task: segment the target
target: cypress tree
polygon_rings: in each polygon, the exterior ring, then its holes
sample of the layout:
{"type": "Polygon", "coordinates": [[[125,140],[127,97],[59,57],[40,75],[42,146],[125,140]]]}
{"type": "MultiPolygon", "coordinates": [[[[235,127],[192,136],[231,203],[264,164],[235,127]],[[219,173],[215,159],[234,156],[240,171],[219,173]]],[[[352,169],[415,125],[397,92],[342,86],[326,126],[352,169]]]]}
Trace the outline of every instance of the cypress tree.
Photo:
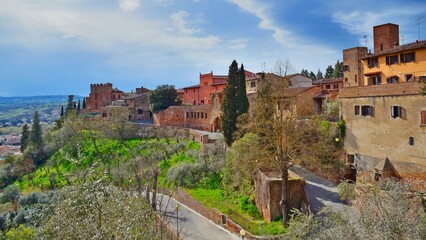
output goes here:
{"type": "Polygon", "coordinates": [[[64,116],[64,108],[65,107],[61,106],[60,117],[63,118],[64,116]]]}
{"type": "Polygon", "coordinates": [[[66,114],[67,116],[70,112],[72,110],[76,108],[76,105],[74,101],[74,95],[68,95],[68,97],[66,109],[66,114]]]}
{"type": "Polygon", "coordinates": [[[23,124],[22,130],[22,134],[20,144],[20,151],[23,152],[24,152],[24,151],[28,145],[29,141],[30,134],[28,125],[26,123],[24,126],[23,124]]]}
{"type": "Polygon", "coordinates": [[[86,98],[83,98],[82,107],[82,109],[86,109],[86,98]]]}
{"type": "Polygon", "coordinates": [[[43,145],[42,132],[39,115],[38,111],[36,111],[33,117],[33,121],[30,134],[30,141],[32,145],[36,148],[37,153],[37,157],[36,162],[41,160],[43,152],[43,145]]]}
{"type": "Polygon", "coordinates": [[[241,64],[241,67],[239,73],[238,82],[238,86],[236,91],[237,109],[237,117],[242,114],[248,112],[249,106],[249,102],[247,97],[246,88],[246,79],[245,72],[243,64],[241,64]]]}
{"type": "Polygon", "coordinates": [[[224,94],[222,102],[222,123],[224,138],[227,145],[229,146],[232,144],[233,136],[232,136],[236,129],[237,109],[237,102],[236,98],[239,74],[238,73],[238,63],[234,60],[230,66],[229,69],[227,81],[227,84],[224,90],[224,94]]]}
{"type": "Polygon", "coordinates": [[[77,112],[80,112],[81,108],[80,100],[79,98],[77,105],[77,112]]]}

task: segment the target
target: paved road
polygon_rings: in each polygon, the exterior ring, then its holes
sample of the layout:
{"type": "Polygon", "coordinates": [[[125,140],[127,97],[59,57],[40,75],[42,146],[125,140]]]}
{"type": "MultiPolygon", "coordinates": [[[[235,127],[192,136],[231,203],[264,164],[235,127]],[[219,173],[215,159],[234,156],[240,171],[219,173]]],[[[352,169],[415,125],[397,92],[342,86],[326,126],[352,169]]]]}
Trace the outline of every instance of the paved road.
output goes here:
{"type": "Polygon", "coordinates": [[[164,195],[160,195],[157,200],[162,204],[157,206],[159,212],[163,213],[169,223],[171,227],[174,231],[179,231],[179,235],[180,239],[189,240],[237,240],[241,238],[227,230],[220,227],[187,207],[164,195]],[[179,210],[178,217],[177,219],[176,207],[179,203],[179,210]]]}
{"type": "Polygon", "coordinates": [[[306,183],[305,187],[305,191],[307,194],[310,202],[311,210],[315,215],[319,210],[324,207],[330,207],[334,210],[340,211],[344,209],[346,205],[341,201],[337,192],[337,185],[327,180],[317,176],[307,171],[301,169],[294,166],[289,169],[305,179],[306,183]]]}

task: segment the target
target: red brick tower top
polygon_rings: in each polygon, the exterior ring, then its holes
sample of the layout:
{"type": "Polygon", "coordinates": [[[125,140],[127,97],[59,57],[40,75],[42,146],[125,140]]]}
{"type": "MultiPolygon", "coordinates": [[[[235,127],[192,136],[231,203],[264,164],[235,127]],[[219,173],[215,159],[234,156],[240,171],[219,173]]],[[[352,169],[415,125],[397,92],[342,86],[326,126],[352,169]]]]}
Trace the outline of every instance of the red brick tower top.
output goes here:
{"type": "Polygon", "coordinates": [[[399,46],[399,25],[394,24],[390,23],[385,24],[376,26],[373,27],[374,47],[374,53],[376,53],[384,51],[391,49],[395,46],[399,46]]]}

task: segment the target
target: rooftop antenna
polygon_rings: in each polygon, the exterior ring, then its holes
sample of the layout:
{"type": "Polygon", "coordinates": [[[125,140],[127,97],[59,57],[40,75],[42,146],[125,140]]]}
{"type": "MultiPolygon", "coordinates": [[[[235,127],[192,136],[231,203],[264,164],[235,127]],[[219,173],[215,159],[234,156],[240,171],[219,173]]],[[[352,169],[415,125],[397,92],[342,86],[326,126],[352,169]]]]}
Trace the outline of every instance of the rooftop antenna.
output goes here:
{"type": "Polygon", "coordinates": [[[401,35],[401,45],[405,44],[404,43],[404,35],[401,35]]]}
{"type": "Polygon", "coordinates": [[[420,16],[416,18],[416,22],[418,25],[418,33],[419,35],[418,40],[421,40],[421,25],[423,22],[423,16],[420,16]]]}
{"type": "Polygon", "coordinates": [[[365,35],[363,36],[364,42],[364,46],[367,47],[367,35],[365,35]]]}

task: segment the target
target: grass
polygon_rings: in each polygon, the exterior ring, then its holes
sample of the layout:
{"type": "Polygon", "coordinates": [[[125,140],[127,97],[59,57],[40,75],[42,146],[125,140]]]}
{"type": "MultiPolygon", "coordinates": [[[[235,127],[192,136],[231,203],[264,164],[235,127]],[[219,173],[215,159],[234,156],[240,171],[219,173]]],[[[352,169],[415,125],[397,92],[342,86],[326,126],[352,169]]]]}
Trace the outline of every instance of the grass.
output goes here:
{"type": "MultiPolygon", "coordinates": [[[[95,170],[98,173],[103,174],[107,167],[112,167],[119,162],[128,160],[137,155],[147,155],[151,152],[150,145],[159,142],[175,145],[178,143],[174,140],[158,139],[127,139],[123,143],[117,140],[107,139],[98,139],[96,142],[100,154],[98,154],[91,140],[87,137],[80,144],[78,150],[72,145],[65,146],[50,157],[46,164],[40,167],[30,174],[24,176],[15,182],[22,192],[30,192],[34,190],[39,190],[52,189],[52,182],[54,186],[60,188],[68,184],[66,177],[74,174],[76,170],[85,169],[101,159],[102,164],[98,164],[95,170]]],[[[159,183],[167,183],[165,177],[169,168],[183,162],[195,162],[194,157],[185,155],[187,150],[198,150],[201,146],[195,142],[187,142],[185,149],[176,154],[173,154],[170,158],[159,163],[160,170],[159,183]]],[[[72,182],[72,179],[67,179],[72,182]]],[[[167,186],[166,184],[161,185],[167,186]]]]}
{"type": "Polygon", "coordinates": [[[265,222],[258,211],[254,212],[252,209],[256,207],[251,200],[247,203],[246,199],[250,199],[246,196],[240,196],[230,193],[228,193],[221,189],[213,189],[197,188],[195,189],[186,189],[187,192],[195,199],[210,209],[215,208],[226,215],[235,222],[254,235],[275,235],[285,233],[285,230],[280,219],[270,223],[265,222]]]}

